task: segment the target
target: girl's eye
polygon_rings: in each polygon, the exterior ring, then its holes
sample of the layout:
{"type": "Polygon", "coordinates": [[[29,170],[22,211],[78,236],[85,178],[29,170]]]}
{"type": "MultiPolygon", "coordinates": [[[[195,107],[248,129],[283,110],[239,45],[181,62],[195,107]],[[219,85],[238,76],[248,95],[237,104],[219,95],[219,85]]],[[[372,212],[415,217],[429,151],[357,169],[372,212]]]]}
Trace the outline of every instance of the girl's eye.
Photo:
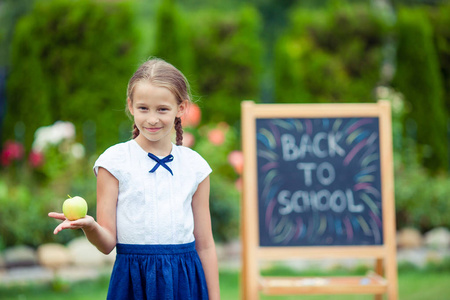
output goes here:
{"type": "Polygon", "coordinates": [[[167,108],[160,108],[159,110],[162,112],[166,112],[170,110],[167,108]]]}
{"type": "Polygon", "coordinates": [[[145,107],[138,107],[139,110],[147,110],[147,108],[145,107]]]}

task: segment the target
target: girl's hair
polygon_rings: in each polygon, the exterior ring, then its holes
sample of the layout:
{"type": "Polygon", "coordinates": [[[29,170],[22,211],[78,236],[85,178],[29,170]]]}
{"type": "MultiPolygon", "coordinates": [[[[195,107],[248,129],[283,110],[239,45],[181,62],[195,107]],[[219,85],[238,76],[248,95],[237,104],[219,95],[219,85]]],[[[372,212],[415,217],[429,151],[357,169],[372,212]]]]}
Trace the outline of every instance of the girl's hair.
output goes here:
{"type": "MultiPolygon", "coordinates": [[[[159,58],[152,58],[141,65],[133,75],[128,83],[127,92],[127,96],[133,103],[133,94],[136,84],[144,80],[155,86],[167,88],[176,98],[177,104],[181,104],[185,100],[191,101],[190,88],[189,84],[186,78],[179,70],[169,63],[159,58]]],[[[174,126],[176,131],[176,145],[182,145],[183,133],[181,122],[181,118],[176,117],[174,126]]],[[[133,128],[132,139],[136,138],[139,134],[139,130],[135,124],[133,124],[133,128]]],[[[129,113],[128,105],[127,107],[127,113],[129,113]]]]}

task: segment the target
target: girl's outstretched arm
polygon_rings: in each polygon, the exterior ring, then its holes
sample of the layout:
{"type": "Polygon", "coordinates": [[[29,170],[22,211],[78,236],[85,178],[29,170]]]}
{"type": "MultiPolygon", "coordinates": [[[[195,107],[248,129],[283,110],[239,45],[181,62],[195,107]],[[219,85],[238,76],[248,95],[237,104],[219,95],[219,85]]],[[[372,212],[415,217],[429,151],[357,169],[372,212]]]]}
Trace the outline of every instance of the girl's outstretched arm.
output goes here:
{"type": "Polygon", "coordinates": [[[100,167],[97,176],[97,223],[91,215],[74,221],[70,221],[65,218],[64,214],[51,212],[48,215],[53,218],[62,220],[64,221],[55,228],[54,233],[55,234],[65,229],[83,229],[84,232],[88,240],[102,252],[106,254],[110,253],[114,248],[116,244],[116,208],[118,193],[118,180],[110,173],[105,169],[100,167]]]}
{"type": "Polygon", "coordinates": [[[215,244],[212,233],[210,212],[209,205],[210,181],[208,176],[204,181],[200,183],[195,194],[194,193],[192,204],[194,219],[194,233],[196,244],[196,249],[199,255],[205,274],[208,289],[209,299],[213,300],[220,299],[219,277],[218,270],[217,254],[216,253],[215,244]]]}

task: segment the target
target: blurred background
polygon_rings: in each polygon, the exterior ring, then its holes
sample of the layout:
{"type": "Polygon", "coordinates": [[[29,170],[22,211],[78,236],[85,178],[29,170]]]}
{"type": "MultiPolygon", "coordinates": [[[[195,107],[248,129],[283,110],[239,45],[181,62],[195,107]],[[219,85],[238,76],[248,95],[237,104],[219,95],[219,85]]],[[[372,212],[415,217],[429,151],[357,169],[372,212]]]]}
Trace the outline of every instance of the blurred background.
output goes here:
{"type": "MultiPolygon", "coordinates": [[[[426,233],[439,229],[438,246],[448,249],[450,245],[450,175],[450,2],[442,0],[284,0],[280,1],[260,0],[239,1],[191,0],[180,1],[170,0],[1,0],[0,5],[0,164],[0,252],[16,247],[36,248],[47,243],[65,244],[82,235],[82,231],[66,231],[54,236],[55,221],[46,217],[48,211],[60,211],[67,194],[83,196],[89,203],[89,214],[95,215],[95,177],[92,171],[93,162],[108,146],[130,139],[132,122],[125,114],[126,88],[129,79],[139,65],[151,56],[161,57],[179,68],[190,81],[195,102],[184,119],[185,144],[197,151],[209,162],[214,171],[211,181],[211,206],[214,235],[217,243],[229,243],[239,239],[240,181],[243,161],[240,149],[240,101],[249,99],[259,103],[333,103],[392,101],[397,229],[408,238],[400,246],[424,246],[426,233]]],[[[3,257],[0,268],[9,266],[3,257]]]]}

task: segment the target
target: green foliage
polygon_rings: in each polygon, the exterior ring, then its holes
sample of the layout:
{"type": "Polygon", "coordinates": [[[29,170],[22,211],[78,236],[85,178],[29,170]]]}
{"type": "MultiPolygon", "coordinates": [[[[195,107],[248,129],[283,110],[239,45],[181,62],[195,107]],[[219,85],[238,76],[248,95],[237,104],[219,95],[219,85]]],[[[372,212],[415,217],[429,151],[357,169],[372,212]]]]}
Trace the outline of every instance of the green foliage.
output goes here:
{"type": "Polygon", "coordinates": [[[420,145],[426,146],[424,151],[418,153],[423,160],[423,164],[428,168],[435,171],[446,169],[448,162],[447,144],[442,142],[446,140],[447,116],[445,110],[442,79],[440,74],[437,54],[433,42],[433,34],[431,25],[423,9],[414,9],[401,7],[398,14],[397,31],[398,44],[397,55],[397,69],[393,84],[395,88],[404,94],[405,99],[410,107],[405,118],[410,119],[414,122],[416,130],[414,137],[420,145]]]}
{"type": "MultiPolygon", "coordinates": [[[[408,227],[416,227],[425,232],[433,228],[441,226],[450,227],[450,221],[444,212],[450,211],[450,203],[448,199],[450,192],[450,176],[430,176],[425,168],[412,160],[408,163],[397,163],[395,173],[395,190],[397,217],[397,223],[399,228],[408,227]]],[[[414,145],[407,144],[404,146],[414,148],[414,145]]]]}
{"type": "Polygon", "coordinates": [[[414,227],[424,232],[436,227],[450,227],[450,220],[443,212],[450,210],[450,203],[447,198],[450,193],[450,178],[449,174],[433,175],[419,163],[417,154],[419,145],[416,144],[414,140],[409,137],[404,135],[404,117],[407,112],[407,108],[402,95],[397,90],[391,89],[378,87],[377,90],[377,98],[391,101],[394,160],[395,186],[395,197],[397,228],[414,227]]]}
{"type": "Polygon", "coordinates": [[[71,1],[65,0],[54,0],[50,1],[38,1],[31,13],[21,19],[17,25],[12,46],[12,67],[8,85],[8,110],[3,132],[9,139],[13,135],[16,122],[22,122],[27,125],[24,139],[26,147],[32,143],[34,131],[40,126],[50,124],[57,120],[71,121],[77,128],[80,135],[84,121],[93,120],[97,125],[97,144],[102,149],[118,140],[118,132],[105,124],[117,124],[126,118],[124,112],[126,84],[133,71],[135,60],[135,53],[139,39],[134,26],[134,14],[132,6],[127,2],[102,2],[82,0],[71,1]]]}
{"type": "Polygon", "coordinates": [[[413,6],[426,6],[424,5],[433,6],[438,6],[441,4],[449,3],[448,2],[448,0],[392,0],[393,5],[398,6],[406,6],[404,5],[413,6]]]}
{"type": "Polygon", "coordinates": [[[30,9],[32,5],[32,1],[26,0],[4,0],[0,4],[0,44],[2,45],[0,48],[0,66],[9,66],[10,50],[11,42],[13,35],[13,29],[15,24],[21,15],[25,14],[30,9]]]}
{"type": "Polygon", "coordinates": [[[192,70],[192,49],[189,45],[190,35],[190,25],[178,8],[174,0],[163,0],[157,12],[156,21],[156,28],[155,47],[152,52],[154,56],[162,58],[175,66],[185,74],[190,74],[192,70]]]}
{"type": "Polygon", "coordinates": [[[367,6],[353,5],[324,10],[297,9],[292,12],[291,21],[286,32],[277,42],[275,56],[275,98],[277,102],[291,103],[302,102],[367,102],[373,100],[372,92],[379,80],[379,71],[383,56],[382,49],[385,37],[388,31],[388,27],[381,18],[367,6]]]}
{"type": "Polygon", "coordinates": [[[224,181],[223,177],[219,175],[211,177],[211,184],[210,207],[213,232],[215,241],[220,242],[227,242],[234,239],[239,236],[240,210],[240,195],[237,190],[234,183],[227,180],[224,181]]]}
{"type": "Polygon", "coordinates": [[[262,44],[259,38],[261,20],[255,9],[247,6],[235,12],[201,11],[191,18],[192,26],[195,30],[191,46],[194,54],[195,65],[191,83],[195,93],[205,100],[199,104],[205,112],[203,119],[204,123],[225,121],[233,126],[240,120],[240,101],[247,99],[253,99],[258,100],[260,88],[260,79],[262,52],[262,44]]]}
{"type": "Polygon", "coordinates": [[[436,50],[438,55],[439,65],[444,86],[444,99],[446,106],[447,115],[450,115],[450,3],[438,6],[430,10],[429,17],[434,30],[434,42],[436,50]]]}

